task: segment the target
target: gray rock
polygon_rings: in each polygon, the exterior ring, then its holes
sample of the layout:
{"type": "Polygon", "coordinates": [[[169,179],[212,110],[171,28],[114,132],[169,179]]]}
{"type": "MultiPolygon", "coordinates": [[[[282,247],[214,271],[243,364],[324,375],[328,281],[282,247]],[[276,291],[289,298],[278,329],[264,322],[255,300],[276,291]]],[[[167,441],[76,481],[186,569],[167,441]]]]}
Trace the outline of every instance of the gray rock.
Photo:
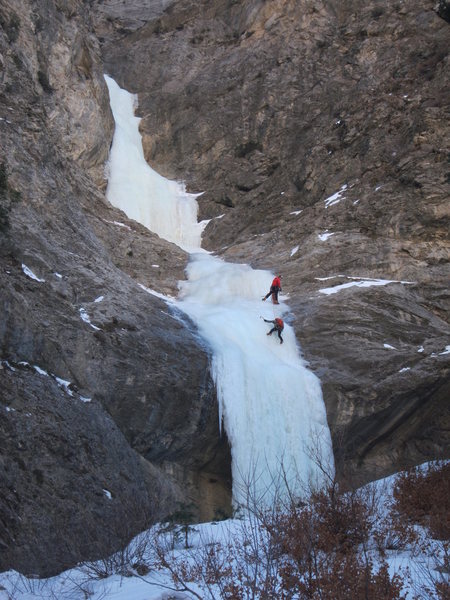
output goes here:
{"type": "Polygon", "coordinates": [[[2,404],[0,408],[0,425],[2,444],[0,475],[2,483],[0,490],[2,569],[14,568],[28,574],[52,575],[55,571],[73,565],[82,557],[87,560],[98,558],[122,546],[123,541],[155,520],[162,497],[176,496],[177,490],[169,486],[166,479],[133,451],[112,419],[97,401],[88,402],[74,390],[66,390],[50,375],[39,374],[31,365],[3,364],[0,374],[2,385],[2,404]]]}

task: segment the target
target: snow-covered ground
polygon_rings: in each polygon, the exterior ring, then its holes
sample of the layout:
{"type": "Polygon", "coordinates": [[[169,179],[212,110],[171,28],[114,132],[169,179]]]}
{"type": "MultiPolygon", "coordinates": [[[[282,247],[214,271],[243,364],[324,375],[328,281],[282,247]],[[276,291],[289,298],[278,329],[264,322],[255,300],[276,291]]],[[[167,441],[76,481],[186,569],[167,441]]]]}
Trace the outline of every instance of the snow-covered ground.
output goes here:
{"type": "Polygon", "coordinates": [[[283,302],[277,306],[268,301],[263,304],[261,298],[269,289],[273,274],[243,265],[226,263],[201,249],[201,233],[205,224],[197,224],[197,204],[194,195],[186,193],[184,186],[161,177],[145,161],[138,127],[139,119],[134,116],[136,98],[118,86],[111,78],[106,77],[116,127],[110,156],[107,195],[110,202],[157,234],[191,252],[191,259],[187,271],[188,280],[181,283],[179,307],[195,321],[201,334],[213,349],[212,371],[218,391],[221,419],[231,443],[234,504],[245,504],[249,485],[253,495],[270,503],[274,495],[279,493],[283,485],[279,478],[286,477],[292,487],[304,487],[321,478],[321,471],[309,455],[320,451],[322,462],[334,469],[329,432],[319,379],[305,367],[300,355],[293,330],[287,323],[283,332],[284,344],[280,344],[277,335],[266,336],[272,326],[261,319],[271,320],[288,314],[288,308],[283,302]]]}
{"type": "MultiPolygon", "coordinates": [[[[161,531],[160,525],[136,537],[125,551],[103,561],[83,564],[52,578],[42,580],[27,578],[13,571],[0,574],[0,600],[121,600],[176,600],[197,598],[216,600],[222,598],[218,584],[202,580],[199,572],[214,551],[222,568],[240,568],[245,574],[244,580],[250,585],[257,578],[264,580],[267,563],[268,537],[256,516],[248,515],[242,518],[201,524],[189,527],[186,546],[186,532],[180,527],[167,531],[161,531]],[[174,581],[170,568],[161,566],[161,552],[172,567],[178,565],[176,572],[185,574],[184,583],[174,581]],[[150,569],[146,574],[138,567],[145,564],[150,569]],[[244,554],[250,558],[248,565],[242,562],[244,554]]],[[[402,579],[404,584],[403,595],[408,600],[437,598],[430,592],[426,592],[424,587],[431,583],[431,578],[441,579],[441,575],[435,568],[442,556],[442,543],[428,539],[426,550],[418,544],[405,543],[387,551],[386,559],[391,577],[397,573],[402,579]]],[[[388,512],[395,475],[370,485],[369,498],[377,498],[377,520],[383,519],[388,512]]],[[[373,570],[378,572],[381,562],[377,544],[374,540],[365,550],[373,561],[373,570]]],[[[418,537],[427,540],[426,531],[417,526],[418,537]]],[[[389,546],[395,546],[394,534],[391,539],[383,540],[389,546]]],[[[242,594],[242,598],[253,597],[250,590],[242,594]]]]}

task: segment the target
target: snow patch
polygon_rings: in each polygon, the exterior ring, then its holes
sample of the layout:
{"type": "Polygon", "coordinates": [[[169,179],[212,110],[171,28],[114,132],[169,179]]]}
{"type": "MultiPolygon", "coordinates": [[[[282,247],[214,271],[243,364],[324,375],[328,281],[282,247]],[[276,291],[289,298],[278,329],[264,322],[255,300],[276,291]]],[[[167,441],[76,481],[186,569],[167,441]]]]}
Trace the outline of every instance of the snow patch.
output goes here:
{"type": "Polygon", "coordinates": [[[103,301],[104,300],[104,296],[102,295],[98,297],[94,300],[94,303],[99,303],[103,301]]]}
{"type": "Polygon", "coordinates": [[[62,275],[56,272],[54,272],[55,277],[59,278],[57,279],[62,279],[63,277],[62,275]]]}
{"type": "Polygon", "coordinates": [[[41,279],[35,275],[33,271],[24,264],[22,262],[22,269],[25,275],[31,279],[32,279],[38,282],[45,282],[45,279],[41,279]]]}
{"type": "Polygon", "coordinates": [[[297,211],[293,211],[288,214],[294,215],[298,215],[302,213],[304,211],[302,210],[295,210],[297,211]]]}
{"type": "Polygon", "coordinates": [[[202,232],[204,231],[207,226],[211,221],[213,219],[207,219],[199,222],[199,224],[201,228],[202,232]]]}
{"type": "Polygon", "coordinates": [[[1,360],[0,363],[1,365],[5,365],[7,368],[13,372],[17,371],[16,370],[7,360],[1,360]]]}
{"type": "Polygon", "coordinates": [[[292,249],[290,253],[290,255],[291,257],[298,252],[299,248],[299,245],[298,245],[292,249]]]}
{"type": "Polygon", "coordinates": [[[72,397],[73,393],[70,389],[71,382],[63,379],[56,376],[54,376],[55,379],[59,386],[64,389],[64,390],[68,395],[72,397]]]}
{"type": "Polygon", "coordinates": [[[36,371],[37,372],[42,375],[47,376],[48,376],[48,373],[44,370],[38,366],[37,365],[33,365],[33,367],[36,371]]]}
{"type": "MultiPolygon", "coordinates": [[[[70,387],[72,383],[44,370],[40,366],[36,365],[32,365],[25,361],[20,361],[17,365],[24,366],[31,366],[38,374],[43,376],[50,377],[56,381],[59,387],[63,388],[66,393],[73,398],[73,393],[70,387]]],[[[17,370],[6,360],[0,361],[0,365],[6,365],[12,372],[17,370]]],[[[80,395],[79,397],[82,402],[91,402],[91,398],[84,397],[80,395]]]]}
{"type": "Polygon", "coordinates": [[[444,350],[444,351],[439,353],[439,355],[443,355],[450,354],[450,345],[447,345],[444,350]]]}
{"type": "Polygon", "coordinates": [[[420,346],[417,351],[419,353],[423,353],[424,351],[424,347],[422,346],[420,346]]]}
{"type": "Polygon", "coordinates": [[[132,228],[126,224],[116,221],[112,221],[104,219],[104,222],[115,225],[119,227],[124,228],[130,231],[132,231],[132,228]]]}
{"type": "Polygon", "coordinates": [[[356,280],[351,282],[339,285],[333,287],[320,289],[319,292],[328,295],[334,294],[344,289],[347,289],[353,287],[359,287],[364,288],[376,286],[384,286],[390,284],[396,283],[405,284],[413,284],[416,282],[401,281],[393,280],[371,279],[372,278],[365,279],[361,279],[354,277],[348,277],[348,278],[356,280]]]}
{"type": "Polygon", "coordinates": [[[98,330],[100,330],[100,328],[91,323],[90,318],[86,311],[82,306],[79,310],[80,316],[83,321],[90,325],[93,329],[98,330]]]}
{"type": "Polygon", "coordinates": [[[113,221],[113,225],[114,224],[120,227],[127,229],[127,230],[131,230],[131,227],[126,224],[117,221],[113,221]]]}
{"type": "Polygon", "coordinates": [[[401,369],[397,372],[401,373],[406,372],[412,369],[409,367],[405,367],[401,369]]]}
{"type": "Polygon", "coordinates": [[[389,344],[385,343],[383,345],[384,348],[389,349],[396,350],[396,348],[389,344]]]}
{"type": "Polygon", "coordinates": [[[319,240],[324,241],[325,241],[329,238],[335,234],[332,232],[328,232],[328,230],[327,230],[323,233],[318,235],[319,240]]]}
{"type": "Polygon", "coordinates": [[[342,198],[342,196],[347,189],[348,188],[347,184],[344,184],[340,189],[340,190],[331,196],[324,200],[325,205],[325,209],[335,204],[339,203],[342,198]]]}
{"type": "Polygon", "coordinates": [[[112,500],[112,495],[110,491],[106,489],[103,489],[103,492],[106,497],[110,500],[112,500]]]}
{"type": "Polygon", "coordinates": [[[139,287],[146,292],[163,300],[167,303],[172,305],[175,301],[175,299],[171,296],[162,294],[145,286],[142,284],[138,283],[139,287]]]}

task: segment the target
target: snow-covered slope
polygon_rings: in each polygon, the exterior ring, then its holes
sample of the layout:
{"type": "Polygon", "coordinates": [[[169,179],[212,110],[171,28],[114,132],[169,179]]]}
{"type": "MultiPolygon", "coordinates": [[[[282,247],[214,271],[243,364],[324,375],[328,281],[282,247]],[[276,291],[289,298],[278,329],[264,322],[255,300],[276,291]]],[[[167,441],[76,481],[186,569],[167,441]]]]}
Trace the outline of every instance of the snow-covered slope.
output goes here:
{"type": "MultiPolygon", "coordinates": [[[[230,597],[225,593],[226,583],[242,584],[242,597],[266,598],[264,586],[270,585],[271,598],[282,597],[280,564],[275,557],[266,526],[268,515],[247,514],[244,518],[200,524],[183,531],[181,526],[168,530],[157,526],[135,538],[125,550],[103,560],[82,564],[55,577],[47,579],[26,578],[13,570],[0,574],[0,600],[51,600],[57,599],[78,600],[88,597],[94,600],[159,600],[200,598],[213,600],[230,597]],[[144,565],[151,567],[147,572],[141,571],[144,565]],[[160,560],[162,555],[166,561],[163,565],[160,560]],[[178,573],[179,579],[174,578],[174,573],[178,573]]],[[[448,582],[448,573],[438,569],[445,561],[445,543],[432,539],[425,528],[416,526],[417,540],[400,540],[392,530],[383,528],[382,522],[388,515],[393,497],[395,475],[356,490],[354,498],[365,499],[368,512],[371,516],[369,527],[380,524],[382,535],[376,540],[370,536],[366,547],[360,546],[359,552],[375,574],[386,564],[390,577],[398,576],[403,588],[399,597],[409,600],[420,598],[438,600],[445,596],[436,594],[435,584],[448,582]]],[[[343,580],[348,583],[348,579],[356,576],[343,574],[343,580]]],[[[306,571],[306,565],[295,565],[306,571]]],[[[300,594],[291,597],[303,598],[300,594]]]]}

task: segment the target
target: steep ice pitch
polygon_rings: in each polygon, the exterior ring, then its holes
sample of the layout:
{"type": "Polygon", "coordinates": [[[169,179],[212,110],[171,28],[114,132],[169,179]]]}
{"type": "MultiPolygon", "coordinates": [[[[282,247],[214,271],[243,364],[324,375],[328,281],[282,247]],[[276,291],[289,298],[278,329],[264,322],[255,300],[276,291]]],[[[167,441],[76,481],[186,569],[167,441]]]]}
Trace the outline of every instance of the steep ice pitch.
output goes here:
{"type": "Polygon", "coordinates": [[[287,324],[283,333],[284,344],[280,345],[277,335],[265,336],[272,326],[261,319],[272,319],[285,313],[287,308],[283,303],[276,308],[268,301],[263,305],[261,298],[268,288],[273,277],[269,272],[251,269],[248,265],[230,264],[210,255],[200,248],[201,227],[196,220],[197,204],[178,183],[166,180],[150,168],[144,160],[138,128],[139,119],[134,117],[135,97],[118,87],[112,79],[106,77],[116,126],[109,164],[108,200],[151,230],[191,251],[191,260],[187,270],[188,281],[180,283],[181,291],[178,306],[196,322],[200,332],[213,349],[212,372],[217,387],[221,420],[231,443],[234,504],[245,504],[249,490],[253,498],[269,504],[278,493],[283,494],[285,479],[294,492],[300,492],[311,483],[320,483],[321,472],[311,453],[326,467],[334,469],[330,438],[319,380],[305,366],[300,356],[293,330],[287,324]]]}
{"type": "Polygon", "coordinates": [[[284,313],[286,308],[261,303],[261,290],[265,290],[272,277],[267,271],[253,270],[247,265],[231,264],[205,254],[194,254],[187,269],[188,281],[181,283],[181,308],[197,323],[200,333],[210,344],[213,350],[212,371],[218,392],[220,414],[231,445],[234,504],[246,504],[248,492],[251,500],[269,504],[279,495],[286,495],[284,478],[293,492],[302,493],[308,484],[320,484],[320,472],[311,455],[315,454],[326,468],[333,469],[330,438],[320,384],[316,376],[306,369],[300,357],[292,327],[286,325],[283,333],[284,343],[280,345],[277,335],[266,336],[272,325],[262,321],[261,314],[270,321],[284,313]]]}

